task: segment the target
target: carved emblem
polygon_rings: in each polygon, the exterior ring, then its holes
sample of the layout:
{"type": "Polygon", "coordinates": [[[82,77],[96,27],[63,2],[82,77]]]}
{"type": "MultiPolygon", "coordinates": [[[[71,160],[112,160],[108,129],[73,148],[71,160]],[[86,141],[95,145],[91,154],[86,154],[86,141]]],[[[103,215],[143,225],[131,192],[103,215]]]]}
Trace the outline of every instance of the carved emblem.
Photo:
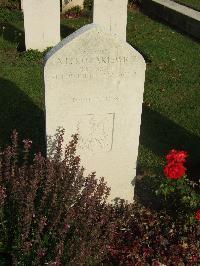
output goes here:
{"type": "Polygon", "coordinates": [[[112,150],[113,140],[114,126],[114,122],[115,114],[113,113],[107,113],[109,114],[104,114],[100,115],[92,114],[84,115],[80,117],[77,122],[77,131],[79,135],[79,137],[78,148],[82,150],[86,150],[90,153],[104,152],[108,152],[112,150]]]}

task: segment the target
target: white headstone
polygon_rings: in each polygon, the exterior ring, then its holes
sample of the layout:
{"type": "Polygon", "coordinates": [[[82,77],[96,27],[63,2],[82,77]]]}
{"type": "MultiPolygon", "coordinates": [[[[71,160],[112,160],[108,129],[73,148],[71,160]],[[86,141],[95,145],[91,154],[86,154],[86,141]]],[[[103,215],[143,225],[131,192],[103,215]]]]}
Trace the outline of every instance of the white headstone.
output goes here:
{"type": "Polygon", "coordinates": [[[76,6],[78,6],[82,9],[84,6],[84,0],[62,0],[62,12],[66,11],[76,6]]]}
{"type": "Polygon", "coordinates": [[[127,10],[128,0],[94,0],[93,13],[93,23],[94,23],[100,26],[107,32],[111,34],[117,35],[119,37],[123,40],[126,41],[126,35],[127,15],[127,10]]]}
{"type": "Polygon", "coordinates": [[[55,46],[60,40],[60,0],[23,0],[24,21],[25,35],[25,39],[26,49],[36,49],[42,51],[49,47],[55,46]]]}
{"type": "Polygon", "coordinates": [[[53,136],[59,126],[66,129],[65,140],[67,143],[70,139],[72,134],[79,133],[79,142],[77,152],[80,156],[82,164],[86,169],[88,173],[95,170],[98,176],[104,176],[108,184],[111,188],[111,199],[118,197],[131,201],[133,200],[134,192],[134,188],[131,183],[136,174],[136,165],[138,150],[145,75],[145,70],[146,66],[143,57],[132,47],[115,36],[104,32],[97,26],[92,24],[82,28],[65,39],[47,54],[46,62],[44,72],[45,81],[46,127],[47,135],[53,136]]]}

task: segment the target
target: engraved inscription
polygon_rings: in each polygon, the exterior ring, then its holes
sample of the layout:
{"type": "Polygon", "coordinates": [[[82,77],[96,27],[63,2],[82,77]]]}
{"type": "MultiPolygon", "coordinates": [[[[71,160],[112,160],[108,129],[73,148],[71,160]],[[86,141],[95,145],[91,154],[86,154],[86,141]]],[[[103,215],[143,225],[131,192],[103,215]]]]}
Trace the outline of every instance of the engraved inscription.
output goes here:
{"type": "Polygon", "coordinates": [[[130,58],[125,54],[109,54],[107,50],[99,55],[99,53],[96,54],[92,53],[87,55],[83,51],[80,55],[74,56],[65,56],[56,58],[53,62],[52,67],[59,66],[59,72],[55,71],[51,78],[54,80],[60,80],[64,82],[67,80],[90,80],[92,81],[96,79],[116,79],[118,78],[123,79],[131,77],[134,74],[129,72],[129,65],[131,62],[130,58]]]}
{"type": "Polygon", "coordinates": [[[51,79],[56,80],[61,80],[65,81],[67,79],[84,79],[82,80],[89,79],[89,80],[91,79],[107,77],[114,78],[126,78],[132,75],[136,74],[136,72],[132,73],[132,74],[127,71],[126,71],[119,73],[115,73],[111,71],[109,71],[105,72],[104,70],[100,69],[97,68],[95,73],[90,73],[86,71],[82,71],[78,72],[79,71],[78,68],[76,73],[68,72],[70,73],[61,74],[61,73],[53,75],[52,75],[51,79]]]}
{"type": "Polygon", "coordinates": [[[83,103],[99,102],[106,102],[104,101],[111,102],[119,102],[119,100],[120,100],[118,96],[105,96],[101,97],[92,97],[94,98],[88,97],[73,97],[72,100],[73,103],[78,103],[76,104],[83,103]]]}
{"type": "Polygon", "coordinates": [[[76,129],[79,135],[78,148],[87,152],[93,154],[97,152],[108,152],[112,150],[113,140],[114,125],[114,121],[115,115],[112,113],[108,114],[99,115],[93,114],[84,115],[79,118],[77,122],[76,129]]]}
{"type": "Polygon", "coordinates": [[[84,64],[82,65],[89,64],[97,63],[102,64],[107,64],[124,63],[128,63],[128,57],[124,56],[113,57],[107,56],[102,56],[94,57],[90,56],[92,57],[73,57],[67,58],[69,57],[63,58],[58,58],[55,60],[55,64],[61,65],[59,64],[70,65],[77,65],[84,64]]]}

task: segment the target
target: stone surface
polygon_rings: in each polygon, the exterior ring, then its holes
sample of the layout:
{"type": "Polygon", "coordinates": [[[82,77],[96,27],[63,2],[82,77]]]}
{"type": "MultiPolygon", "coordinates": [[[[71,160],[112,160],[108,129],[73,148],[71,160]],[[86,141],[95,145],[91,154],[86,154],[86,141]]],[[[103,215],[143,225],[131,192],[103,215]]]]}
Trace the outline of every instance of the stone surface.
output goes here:
{"type": "Polygon", "coordinates": [[[25,39],[26,49],[36,49],[42,51],[49,47],[55,46],[60,40],[60,0],[23,0],[24,22],[25,35],[25,39]]]}
{"type": "Polygon", "coordinates": [[[84,7],[84,0],[62,0],[62,12],[64,12],[76,6],[78,6],[82,8],[84,7]]]}
{"type": "Polygon", "coordinates": [[[58,127],[62,127],[66,129],[65,141],[68,142],[72,134],[79,133],[79,141],[77,153],[80,155],[82,164],[86,169],[87,174],[95,170],[98,177],[104,176],[111,190],[111,195],[110,199],[117,197],[132,201],[134,193],[134,188],[131,183],[136,173],[136,164],[138,151],[143,95],[145,75],[145,62],[142,56],[132,47],[115,36],[103,32],[100,27],[91,24],[79,30],[65,39],[47,54],[44,73],[45,84],[46,124],[47,136],[53,136],[58,127]]]}
{"type": "Polygon", "coordinates": [[[119,37],[123,40],[126,41],[126,35],[127,15],[127,10],[128,0],[94,0],[93,13],[93,22],[98,25],[102,27],[105,31],[111,34],[117,35],[119,37]]]}
{"type": "Polygon", "coordinates": [[[175,2],[170,0],[152,0],[155,2],[159,4],[174,10],[187,16],[197,20],[200,21],[200,12],[188,7],[175,2]]]}

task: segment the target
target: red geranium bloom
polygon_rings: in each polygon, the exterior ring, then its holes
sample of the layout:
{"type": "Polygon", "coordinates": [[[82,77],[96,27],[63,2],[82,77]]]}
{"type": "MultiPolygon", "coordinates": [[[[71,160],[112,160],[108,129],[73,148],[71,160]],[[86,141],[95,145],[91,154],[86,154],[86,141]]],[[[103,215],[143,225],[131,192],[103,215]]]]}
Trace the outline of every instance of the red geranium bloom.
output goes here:
{"type": "Polygon", "coordinates": [[[173,162],[179,163],[183,163],[187,160],[186,159],[188,156],[187,152],[183,151],[180,151],[172,149],[168,154],[167,153],[166,159],[168,163],[173,162]]]}
{"type": "Polygon", "coordinates": [[[171,162],[169,163],[165,166],[163,170],[166,177],[170,179],[178,179],[182,177],[185,173],[186,172],[186,168],[184,167],[182,163],[179,163],[171,162]]]}
{"type": "Polygon", "coordinates": [[[200,221],[200,209],[196,211],[195,215],[195,219],[200,221]]]}

